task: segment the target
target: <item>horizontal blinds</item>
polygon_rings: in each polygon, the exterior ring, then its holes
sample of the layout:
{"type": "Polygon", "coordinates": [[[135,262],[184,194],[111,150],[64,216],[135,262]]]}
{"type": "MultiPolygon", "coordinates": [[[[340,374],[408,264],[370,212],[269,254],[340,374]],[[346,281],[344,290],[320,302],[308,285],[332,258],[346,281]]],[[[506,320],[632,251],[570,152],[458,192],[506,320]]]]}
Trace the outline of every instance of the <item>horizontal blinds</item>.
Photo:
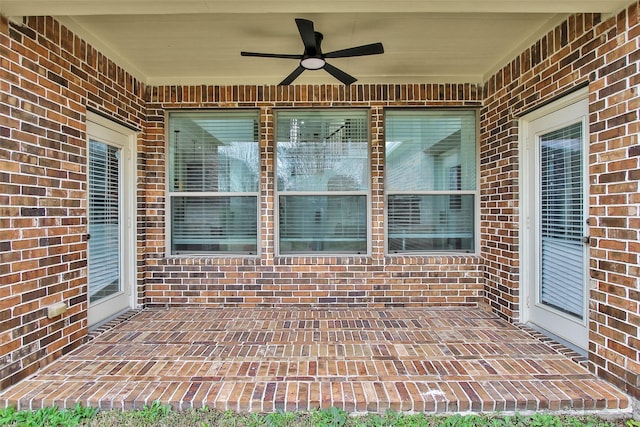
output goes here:
{"type": "Polygon", "coordinates": [[[469,252],[474,251],[476,170],[476,114],[472,110],[389,110],[385,116],[385,188],[387,195],[387,245],[389,253],[437,251],[460,251],[469,252]]]}
{"type": "Polygon", "coordinates": [[[540,184],[541,281],[541,301],[546,304],[582,318],[583,314],[584,264],[584,247],[582,241],[584,230],[583,184],[582,123],[572,125],[544,135],[540,139],[540,163],[541,167],[540,184]]]}
{"type": "Polygon", "coordinates": [[[474,195],[466,194],[462,195],[389,195],[387,208],[388,226],[388,250],[393,253],[416,251],[436,251],[459,250],[473,251],[474,245],[474,195]]]}
{"type": "Polygon", "coordinates": [[[118,148],[96,141],[90,140],[89,145],[89,230],[90,234],[88,264],[89,286],[89,297],[92,302],[104,295],[100,292],[109,286],[116,285],[119,290],[120,266],[120,206],[119,187],[120,171],[119,156],[120,152],[118,148]]]}
{"type": "Polygon", "coordinates": [[[279,199],[279,223],[280,253],[297,252],[334,252],[366,253],[367,248],[367,219],[366,196],[344,196],[340,195],[324,196],[286,196],[282,195],[279,199]]]}
{"type": "Polygon", "coordinates": [[[476,184],[476,117],[474,111],[454,110],[450,111],[428,110],[414,111],[404,110],[388,111],[385,118],[385,157],[386,187],[387,191],[428,191],[475,190],[476,184]],[[457,187],[451,180],[452,168],[458,168],[460,173],[457,187]]]}
{"type": "Polygon", "coordinates": [[[171,249],[173,254],[208,253],[257,253],[258,226],[257,221],[257,206],[260,170],[259,147],[259,111],[208,111],[171,113],[169,117],[169,170],[171,209],[171,249]]]}
{"type": "Polygon", "coordinates": [[[190,196],[174,196],[172,200],[171,213],[172,222],[171,235],[173,253],[208,252],[248,252],[255,253],[257,249],[257,198],[253,196],[212,197],[190,196]]]}
{"type": "Polygon", "coordinates": [[[582,318],[584,301],[584,273],[582,268],[584,249],[583,245],[579,242],[547,237],[543,237],[541,244],[541,274],[542,278],[541,299],[543,303],[582,318]]]}
{"type": "Polygon", "coordinates": [[[541,228],[543,236],[554,237],[560,237],[576,241],[581,241],[583,234],[583,223],[584,217],[583,194],[582,149],[582,126],[580,122],[576,124],[542,136],[540,140],[540,148],[541,180],[540,184],[541,212],[541,228]]]}
{"type": "Polygon", "coordinates": [[[253,111],[244,112],[207,112],[175,113],[170,116],[169,136],[170,172],[170,191],[177,192],[254,192],[258,191],[259,173],[259,159],[258,144],[259,134],[258,113],[253,111]]]}
{"type": "Polygon", "coordinates": [[[277,171],[279,191],[363,191],[369,189],[369,125],[368,112],[363,110],[321,110],[307,111],[278,111],[276,128],[277,136],[277,171]]]}
{"type": "Polygon", "coordinates": [[[276,120],[277,180],[279,219],[279,253],[323,252],[328,253],[367,253],[367,203],[369,184],[369,119],[367,110],[324,109],[311,111],[299,110],[283,110],[277,112],[276,120]]]}

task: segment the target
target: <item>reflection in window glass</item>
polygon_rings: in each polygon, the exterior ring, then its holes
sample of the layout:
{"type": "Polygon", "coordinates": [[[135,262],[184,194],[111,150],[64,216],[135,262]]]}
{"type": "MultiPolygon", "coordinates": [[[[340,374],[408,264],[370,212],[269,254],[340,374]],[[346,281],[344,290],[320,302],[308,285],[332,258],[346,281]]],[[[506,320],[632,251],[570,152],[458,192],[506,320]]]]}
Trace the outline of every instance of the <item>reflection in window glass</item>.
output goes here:
{"type": "Polygon", "coordinates": [[[172,252],[180,254],[202,252],[219,252],[250,253],[255,254],[257,250],[257,214],[256,197],[190,197],[176,196],[172,198],[171,213],[172,225],[171,230],[172,252]]]}
{"type": "Polygon", "coordinates": [[[169,115],[169,195],[171,210],[171,254],[213,253],[238,253],[255,254],[257,250],[257,203],[259,183],[258,114],[253,111],[218,111],[214,112],[177,112],[169,115]]]}
{"type": "Polygon", "coordinates": [[[330,252],[335,253],[347,252],[363,254],[367,252],[366,207],[366,196],[284,196],[280,196],[280,253],[330,252]]]}
{"type": "Polygon", "coordinates": [[[398,110],[387,112],[385,123],[385,162],[387,202],[387,244],[389,253],[444,251],[474,251],[474,213],[476,182],[476,119],[474,111],[451,110],[444,111],[430,110],[413,111],[398,110]]]}
{"type": "Polygon", "coordinates": [[[388,195],[388,249],[390,253],[425,251],[469,251],[474,249],[474,195],[388,195]],[[451,197],[455,197],[456,209],[451,209],[451,197]]]}
{"type": "Polygon", "coordinates": [[[277,112],[277,165],[276,170],[277,178],[279,225],[279,253],[367,253],[367,215],[369,180],[369,143],[368,112],[363,110],[292,110],[277,112]]]}

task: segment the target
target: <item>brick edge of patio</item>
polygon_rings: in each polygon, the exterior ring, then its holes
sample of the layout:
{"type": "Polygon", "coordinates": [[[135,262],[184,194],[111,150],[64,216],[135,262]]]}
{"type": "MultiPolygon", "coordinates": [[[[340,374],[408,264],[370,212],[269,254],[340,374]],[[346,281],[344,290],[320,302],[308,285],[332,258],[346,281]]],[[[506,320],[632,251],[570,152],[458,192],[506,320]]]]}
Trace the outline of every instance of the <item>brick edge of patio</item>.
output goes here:
{"type": "Polygon", "coordinates": [[[521,390],[511,381],[467,382],[454,381],[429,383],[421,382],[313,382],[309,381],[257,383],[249,382],[216,382],[213,378],[190,382],[159,382],[140,388],[135,382],[103,381],[90,383],[76,388],[71,384],[41,384],[48,389],[47,397],[42,398],[42,387],[35,391],[41,396],[33,398],[17,385],[13,391],[22,395],[19,399],[6,398],[5,406],[34,409],[51,406],[72,407],[77,403],[106,410],[120,410],[139,409],[156,401],[170,405],[176,410],[207,407],[223,411],[230,410],[241,412],[307,411],[337,407],[349,413],[383,413],[389,409],[399,412],[413,413],[418,412],[441,414],[466,413],[516,413],[525,414],[542,411],[561,414],[597,414],[623,417],[634,412],[631,399],[621,397],[620,392],[612,386],[591,380],[583,380],[570,385],[565,381],[551,380],[538,382],[535,388],[521,384],[521,390]],[[584,391],[595,391],[604,398],[593,399],[584,391]],[[506,392],[516,397],[504,399],[506,392]]]}

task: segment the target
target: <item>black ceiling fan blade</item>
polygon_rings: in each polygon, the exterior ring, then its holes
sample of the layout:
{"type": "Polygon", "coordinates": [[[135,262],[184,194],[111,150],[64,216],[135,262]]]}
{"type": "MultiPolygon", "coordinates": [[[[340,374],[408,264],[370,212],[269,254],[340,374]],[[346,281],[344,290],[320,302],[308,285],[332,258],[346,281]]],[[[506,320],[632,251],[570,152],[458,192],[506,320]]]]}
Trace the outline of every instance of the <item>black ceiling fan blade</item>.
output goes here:
{"type": "Polygon", "coordinates": [[[317,53],[316,38],[313,21],[300,18],[296,18],[295,20],[298,27],[301,38],[305,47],[305,52],[310,52],[313,54],[317,53]]]}
{"type": "Polygon", "coordinates": [[[349,85],[357,81],[357,79],[343,71],[330,64],[325,63],[324,68],[327,72],[346,85],[349,85]]]}
{"type": "Polygon", "coordinates": [[[303,55],[291,54],[274,54],[268,53],[248,52],[244,51],[240,52],[241,56],[258,57],[279,58],[288,59],[301,59],[303,55]]]}
{"type": "Polygon", "coordinates": [[[327,58],[338,58],[371,55],[380,54],[384,53],[384,49],[382,43],[375,43],[345,49],[334,51],[323,55],[327,58]]]}
{"type": "Polygon", "coordinates": [[[286,77],[283,81],[278,84],[280,85],[290,85],[304,70],[305,72],[305,68],[301,66],[298,66],[295,70],[286,77]]]}

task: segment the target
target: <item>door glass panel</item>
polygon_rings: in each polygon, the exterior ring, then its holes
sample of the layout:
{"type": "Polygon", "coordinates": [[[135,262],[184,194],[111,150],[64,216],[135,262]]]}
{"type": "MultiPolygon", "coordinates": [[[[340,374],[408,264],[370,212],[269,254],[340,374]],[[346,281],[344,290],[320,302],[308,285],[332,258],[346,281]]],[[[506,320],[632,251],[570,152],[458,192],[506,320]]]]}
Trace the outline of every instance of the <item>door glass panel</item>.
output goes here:
{"type": "Polygon", "coordinates": [[[582,240],[584,229],[582,123],[575,124],[543,135],[540,139],[540,243],[541,287],[539,295],[540,302],[568,314],[583,319],[584,279],[584,245],[582,240]]]}
{"type": "Polygon", "coordinates": [[[89,145],[89,245],[88,267],[89,281],[89,302],[93,303],[121,291],[121,243],[120,220],[121,215],[120,198],[120,149],[98,141],[90,140],[89,145]]]}

